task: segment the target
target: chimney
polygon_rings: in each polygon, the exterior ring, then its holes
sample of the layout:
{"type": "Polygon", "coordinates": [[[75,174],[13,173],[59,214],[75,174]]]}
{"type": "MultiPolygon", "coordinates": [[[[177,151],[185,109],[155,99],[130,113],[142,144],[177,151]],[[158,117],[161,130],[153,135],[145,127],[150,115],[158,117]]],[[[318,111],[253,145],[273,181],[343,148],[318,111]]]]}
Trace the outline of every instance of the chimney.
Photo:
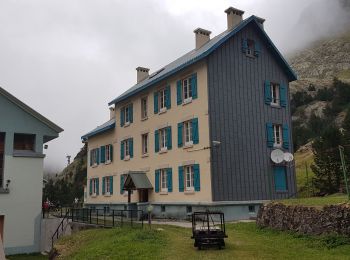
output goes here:
{"type": "Polygon", "coordinates": [[[194,30],[195,36],[196,45],[196,49],[199,49],[201,47],[210,40],[210,36],[211,32],[207,30],[200,28],[196,28],[198,29],[194,30]]]}
{"type": "Polygon", "coordinates": [[[138,67],[136,68],[137,72],[137,83],[141,82],[142,81],[148,77],[149,75],[149,69],[147,68],[142,67],[138,67]]]}
{"type": "Polygon", "coordinates": [[[264,27],[263,23],[265,22],[265,19],[261,18],[262,17],[255,16],[255,19],[263,29],[264,27]]]}
{"type": "Polygon", "coordinates": [[[109,108],[110,112],[110,119],[116,118],[115,117],[115,107],[111,107],[109,108]]]}
{"type": "Polygon", "coordinates": [[[230,7],[224,11],[227,13],[227,30],[230,30],[235,27],[242,21],[243,17],[244,11],[231,7],[230,7]]]}

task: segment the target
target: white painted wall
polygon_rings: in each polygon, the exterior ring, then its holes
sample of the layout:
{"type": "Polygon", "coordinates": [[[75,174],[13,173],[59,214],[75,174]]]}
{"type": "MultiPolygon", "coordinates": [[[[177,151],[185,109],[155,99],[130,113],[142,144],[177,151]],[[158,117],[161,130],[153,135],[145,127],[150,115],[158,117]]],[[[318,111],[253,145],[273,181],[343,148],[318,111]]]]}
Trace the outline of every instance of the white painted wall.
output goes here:
{"type": "Polygon", "coordinates": [[[40,251],[40,233],[41,211],[41,206],[43,182],[43,158],[35,158],[13,157],[5,154],[4,181],[11,180],[9,194],[0,194],[0,215],[5,215],[4,228],[4,242],[5,254],[12,254],[34,252],[40,251]]]}

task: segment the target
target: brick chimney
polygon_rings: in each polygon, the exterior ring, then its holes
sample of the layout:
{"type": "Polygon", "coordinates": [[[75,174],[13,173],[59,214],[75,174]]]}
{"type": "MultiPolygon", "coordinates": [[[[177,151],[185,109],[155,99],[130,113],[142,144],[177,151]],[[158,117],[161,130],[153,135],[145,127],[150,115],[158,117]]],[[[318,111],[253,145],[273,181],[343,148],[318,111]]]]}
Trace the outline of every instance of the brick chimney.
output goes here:
{"type": "Polygon", "coordinates": [[[243,17],[244,11],[231,7],[230,7],[224,11],[227,13],[227,30],[230,30],[238,25],[243,19],[243,17]]]}
{"type": "Polygon", "coordinates": [[[141,82],[142,81],[148,77],[149,75],[149,69],[147,68],[142,67],[138,67],[136,68],[137,72],[137,83],[141,82]]]}
{"type": "Polygon", "coordinates": [[[194,30],[195,36],[196,49],[199,49],[201,47],[210,40],[210,36],[211,32],[207,30],[200,28],[198,28],[194,30]]]}

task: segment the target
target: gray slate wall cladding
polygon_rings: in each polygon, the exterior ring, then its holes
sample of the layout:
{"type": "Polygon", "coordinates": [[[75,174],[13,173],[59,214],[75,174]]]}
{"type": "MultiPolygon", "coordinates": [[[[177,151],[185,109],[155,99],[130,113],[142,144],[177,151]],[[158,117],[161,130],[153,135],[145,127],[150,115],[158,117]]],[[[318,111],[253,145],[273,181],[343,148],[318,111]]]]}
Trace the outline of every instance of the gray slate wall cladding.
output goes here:
{"type": "Polygon", "coordinates": [[[289,152],[292,150],[290,105],[288,100],[287,108],[272,108],[264,103],[264,80],[283,82],[288,86],[288,81],[287,77],[268,48],[263,42],[254,25],[250,25],[224,44],[208,57],[208,83],[210,138],[221,142],[221,146],[211,149],[212,167],[211,172],[213,197],[214,201],[260,200],[286,198],[296,193],[295,172],[294,167],[287,167],[288,193],[275,193],[272,169],[272,163],[270,159],[271,148],[267,148],[266,129],[266,123],[288,123],[289,127],[290,145],[289,152]],[[257,58],[249,58],[242,51],[241,38],[249,38],[261,43],[261,55],[257,58]]]}

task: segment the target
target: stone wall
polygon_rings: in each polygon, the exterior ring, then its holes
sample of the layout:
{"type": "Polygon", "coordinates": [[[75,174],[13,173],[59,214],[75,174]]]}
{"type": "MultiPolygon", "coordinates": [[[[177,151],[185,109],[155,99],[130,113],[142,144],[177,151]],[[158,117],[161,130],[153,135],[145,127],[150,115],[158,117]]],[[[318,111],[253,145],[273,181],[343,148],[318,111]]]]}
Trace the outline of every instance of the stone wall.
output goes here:
{"type": "Polygon", "coordinates": [[[350,236],[350,204],[341,204],[325,206],[322,208],[310,207],[297,205],[289,206],[279,203],[270,203],[262,206],[258,212],[257,221],[257,225],[260,227],[268,227],[273,229],[294,231],[303,234],[315,235],[336,233],[337,234],[346,236],[350,236]]]}

